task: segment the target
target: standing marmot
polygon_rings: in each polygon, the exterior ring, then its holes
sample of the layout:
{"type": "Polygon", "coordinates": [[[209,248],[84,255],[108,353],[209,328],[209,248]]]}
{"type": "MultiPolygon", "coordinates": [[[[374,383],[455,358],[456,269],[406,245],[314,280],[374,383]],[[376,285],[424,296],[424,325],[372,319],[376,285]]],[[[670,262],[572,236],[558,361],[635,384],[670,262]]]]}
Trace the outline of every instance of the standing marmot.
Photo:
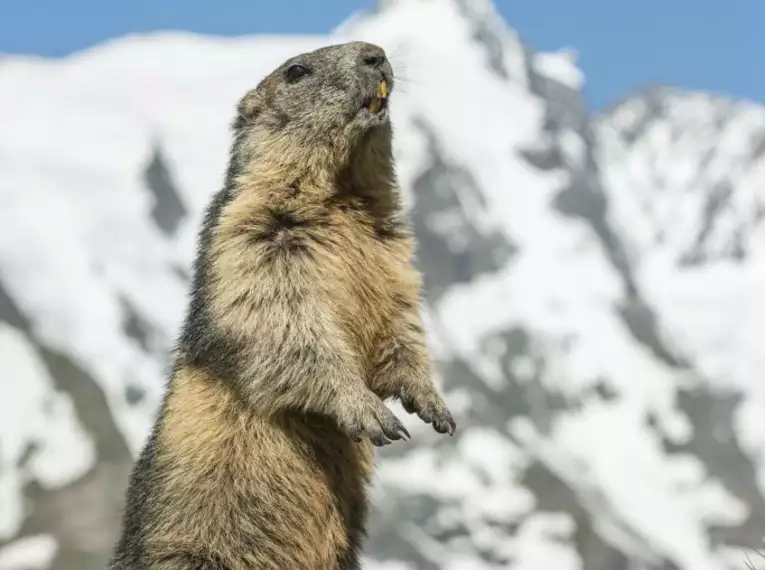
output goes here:
{"type": "Polygon", "coordinates": [[[392,69],[381,47],[355,41],[300,55],[284,63],[241,100],[234,127],[235,136],[225,188],[215,196],[202,226],[189,311],[178,344],[172,376],[156,426],[135,467],[127,497],[123,532],[110,568],[116,570],[357,570],[367,511],[365,492],[373,470],[373,448],[409,435],[382,399],[394,397],[441,433],[454,433],[455,422],[434,386],[419,308],[420,279],[412,264],[412,240],[402,221],[393,165],[387,94],[393,84],[392,69]]]}

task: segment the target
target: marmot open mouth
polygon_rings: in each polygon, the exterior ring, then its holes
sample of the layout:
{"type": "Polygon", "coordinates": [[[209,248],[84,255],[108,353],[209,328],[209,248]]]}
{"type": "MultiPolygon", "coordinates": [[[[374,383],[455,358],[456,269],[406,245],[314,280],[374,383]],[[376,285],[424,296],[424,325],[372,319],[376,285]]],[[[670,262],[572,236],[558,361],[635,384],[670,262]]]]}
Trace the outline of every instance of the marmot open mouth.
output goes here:
{"type": "Polygon", "coordinates": [[[387,81],[383,79],[378,86],[374,96],[365,98],[364,103],[364,107],[368,108],[372,114],[377,114],[387,108],[389,91],[387,81]]]}

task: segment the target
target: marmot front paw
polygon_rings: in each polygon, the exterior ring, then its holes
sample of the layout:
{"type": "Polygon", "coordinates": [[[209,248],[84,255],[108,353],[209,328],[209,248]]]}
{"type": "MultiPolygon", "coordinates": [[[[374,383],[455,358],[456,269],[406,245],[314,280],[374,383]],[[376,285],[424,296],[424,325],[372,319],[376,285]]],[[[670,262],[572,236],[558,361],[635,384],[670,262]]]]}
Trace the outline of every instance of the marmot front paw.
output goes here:
{"type": "Polygon", "coordinates": [[[395,415],[376,395],[371,393],[365,402],[359,402],[358,408],[346,424],[345,429],[350,438],[358,442],[367,437],[375,446],[382,446],[392,443],[392,440],[409,440],[411,436],[400,420],[395,415]]]}
{"type": "Polygon", "coordinates": [[[400,392],[399,397],[403,407],[409,413],[416,413],[425,423],[432,423],[435,430],[440,433],[448,433],[451,437],[456,430],[456,424],[446,404],[441,396],[434,390],[424,394],[403,386],[400,392]]]}

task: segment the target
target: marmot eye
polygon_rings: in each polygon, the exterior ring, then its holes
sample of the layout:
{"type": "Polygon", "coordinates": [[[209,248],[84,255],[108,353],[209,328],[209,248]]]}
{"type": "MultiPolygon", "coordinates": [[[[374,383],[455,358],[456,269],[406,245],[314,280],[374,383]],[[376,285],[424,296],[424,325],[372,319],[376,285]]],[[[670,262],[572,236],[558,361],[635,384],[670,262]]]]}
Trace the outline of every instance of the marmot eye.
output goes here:
{"type": "Polygon", "coordinates": [[[301,78],[309,73],[309,70],[303,65],[296,64],[289,67],[286,71],[286,75],[287,79],[291,81],[295,81],[301,78]]]}

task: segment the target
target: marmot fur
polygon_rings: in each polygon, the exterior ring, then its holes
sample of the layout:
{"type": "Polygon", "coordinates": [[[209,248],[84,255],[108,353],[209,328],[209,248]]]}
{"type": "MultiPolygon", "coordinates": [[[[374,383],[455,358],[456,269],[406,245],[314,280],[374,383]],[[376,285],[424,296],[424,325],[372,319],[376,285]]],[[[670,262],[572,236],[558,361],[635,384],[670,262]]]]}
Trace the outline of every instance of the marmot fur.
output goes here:
{"type": "Polygon", "coordinates": [[[135,466],[129,487],[121,537],[110,566],[114,570],[357,570],[367,511],[366,488],[373,470],[373,448],[410,435],[382,400],[399,397],[403,406],[442,433],[453,433],[456,424],[431,380],[431,365],[420,315],[420,277],[412,265],[413,240],[402,217],[394,170],[386,93],[393,87],[393,71],[381,47],[354,41],[302,54],[285,62],[240,101],[234,127],[234,142],[225,186],[212,200],[201,229],[189,310],[174,354],[174,367],[154,429],[135,466]]]}

